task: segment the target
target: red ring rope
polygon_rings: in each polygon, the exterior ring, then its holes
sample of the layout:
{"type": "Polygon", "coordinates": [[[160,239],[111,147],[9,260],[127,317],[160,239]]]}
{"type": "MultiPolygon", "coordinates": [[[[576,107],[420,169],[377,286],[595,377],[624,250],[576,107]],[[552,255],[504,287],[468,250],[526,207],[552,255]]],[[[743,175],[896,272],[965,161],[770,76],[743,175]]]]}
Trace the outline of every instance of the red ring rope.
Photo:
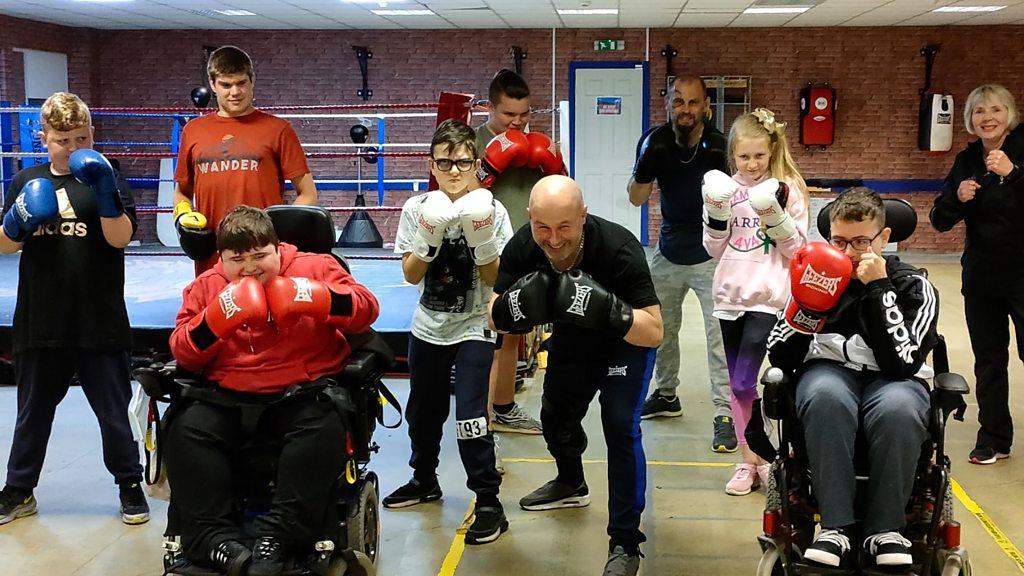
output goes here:
{"type": "MultiPolygon", "coordinates": [[[[366,152],[362,153],[332,152],[311,152],[306,154],[306,158],[361,158],[369,156],[400,158],[404,157],[408,158],[427,157],[431,154],[428,152],[366,152]]],[[[177,158],[178,154],[169,152],[110,152],[103,155],[107,157],[124,158],[177,158]]]]}
{"type": "MultiPolygon", "coordinates": [[[[322,207],[329,212],[352,212],[356,211],[377,212],[400,212],[403,207],[391,206],[354,206],[350,207],[322,207]]],[[[157,213],[173,213],[173,207],[167,206],[139,206],[135,208],[137,214],[157,213]]]]}

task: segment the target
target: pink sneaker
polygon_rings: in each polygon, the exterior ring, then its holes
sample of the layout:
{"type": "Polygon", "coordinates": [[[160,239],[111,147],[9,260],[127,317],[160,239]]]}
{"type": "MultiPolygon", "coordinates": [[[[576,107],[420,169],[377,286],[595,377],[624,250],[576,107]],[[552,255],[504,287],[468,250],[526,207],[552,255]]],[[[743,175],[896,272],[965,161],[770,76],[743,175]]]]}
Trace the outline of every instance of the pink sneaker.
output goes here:
{"type": "Polygon", "coordinates": [[[736,465],[734,474],[727,484],[725,490],[726,494],[737,496],[747,495],[759,486],[760,480],[756,472],[756,467],[754,464],[742,463],[736,465]]]}
{"type": "Polygon", "coordinates": [[[771,466],[770,462],[765,464],[756,466],[756,472],[762,486],[767,489],[769,482],[769,477],[771,473],[771,466]]]}

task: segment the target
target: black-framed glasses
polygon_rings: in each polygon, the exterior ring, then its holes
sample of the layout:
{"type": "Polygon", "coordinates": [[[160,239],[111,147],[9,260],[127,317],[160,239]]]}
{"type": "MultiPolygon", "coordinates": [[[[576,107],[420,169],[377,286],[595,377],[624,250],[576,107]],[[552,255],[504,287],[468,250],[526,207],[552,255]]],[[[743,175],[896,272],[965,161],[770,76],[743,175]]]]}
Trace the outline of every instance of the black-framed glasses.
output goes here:
{"type": "Polygon", "coordinates": [[[454,160],[443,158],[439,159],[435,158],[431,158],[431,162],[442,172],[449,172],[453,166],[456,166],[459,172],[468,172],[474,169],[476,161],[475,159],[462,159],[454,160]]]}
{"type": "Polygon", "coordinates": [[[855,250],[863,252],[869,249],[872,243],[884,230],[884,228],[870,238],[861,237],[850,240],[839,238],[830,238],[829,243],[840,250],[845,250],[848,245],[852,245],[855,250]]]}

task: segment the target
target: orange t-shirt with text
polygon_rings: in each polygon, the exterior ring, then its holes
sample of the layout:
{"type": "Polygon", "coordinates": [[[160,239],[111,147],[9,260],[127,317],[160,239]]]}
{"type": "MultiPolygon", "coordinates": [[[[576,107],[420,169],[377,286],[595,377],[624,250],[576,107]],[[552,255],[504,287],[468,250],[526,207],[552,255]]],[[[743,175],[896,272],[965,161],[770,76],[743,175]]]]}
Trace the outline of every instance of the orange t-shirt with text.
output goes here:
{"type": "Polygon", "coordinates": [[[298,178],[309,172],[308,164],[300,142],[289,122],[258,110],[244,116],[229,118],[212,113],[192,120],[182,129],[175,178],[184,194],[192,198],[194,208],[206,216],[210,227],[215,229],[226,214],[236,206],[243,204],[261,208],[283,203],[284,181],[298,178]]]}

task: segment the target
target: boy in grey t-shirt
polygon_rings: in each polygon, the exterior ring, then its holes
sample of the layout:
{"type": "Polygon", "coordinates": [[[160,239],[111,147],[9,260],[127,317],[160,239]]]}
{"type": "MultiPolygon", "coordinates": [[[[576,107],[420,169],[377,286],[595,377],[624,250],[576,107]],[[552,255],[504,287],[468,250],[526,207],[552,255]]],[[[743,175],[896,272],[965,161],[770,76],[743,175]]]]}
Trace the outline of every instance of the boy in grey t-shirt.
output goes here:
{"type": "Polygon", "coordinates": [[[403,206],[394,252],[402,254],[404,279],[419,286],[420,300],[413,316],[408,358],[410,370],[410,394],[407,407],[413,479],[382,500],[386,508],[399,508],[437,500],[443,495],[436,476],[443,426],[448,417],[450,374],[455,366],[456,430],[460,454],[468,477],[467,485],[477,496],[474,519],[465,536],[467,545],[494,542],[509,526],[498,497],[501,478],[495,466],[494,440],[487,423],[488,385],[496,333],[488,327],[487,306],[498,271],[499,254],[513,233],[506,209],[475,179],[480,162],[473,129],[463,123],[451,119],[440,124],[432,138],[430,168],[441,189],[412,197],[403,206]]]}

